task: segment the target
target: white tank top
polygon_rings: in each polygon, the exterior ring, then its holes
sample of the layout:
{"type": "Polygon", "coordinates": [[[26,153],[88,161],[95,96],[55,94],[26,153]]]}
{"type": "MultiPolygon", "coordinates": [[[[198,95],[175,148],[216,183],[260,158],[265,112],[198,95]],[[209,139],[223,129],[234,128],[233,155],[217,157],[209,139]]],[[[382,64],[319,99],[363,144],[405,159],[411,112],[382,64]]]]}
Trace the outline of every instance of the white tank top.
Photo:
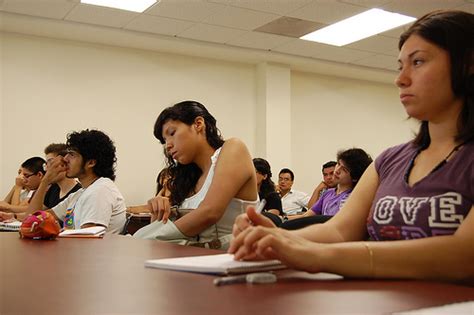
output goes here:
{"type": "MultiPolygon", "coordinates": [[[[245,211],[246,207],[250,205],[256,206],[258,203],[258,199],[254,201],[248,201],[236,198],[233,198],[227,206],[225,211],[222,217],[216,224],[219,237],[227,234],[231,234],[234,221],[237,216],[245,211]]],[[[180,209],[196,209],[204,199],[208,191],[213,179],[215,168],[221,149],[222,148],[218,148],[211,157],[211,165],[204,183],[200,190],[194,195],[185,199],[178,208],[180,209]]],[[[207,229],[215,229],[215,227],[213,226],[207,229]]]]}

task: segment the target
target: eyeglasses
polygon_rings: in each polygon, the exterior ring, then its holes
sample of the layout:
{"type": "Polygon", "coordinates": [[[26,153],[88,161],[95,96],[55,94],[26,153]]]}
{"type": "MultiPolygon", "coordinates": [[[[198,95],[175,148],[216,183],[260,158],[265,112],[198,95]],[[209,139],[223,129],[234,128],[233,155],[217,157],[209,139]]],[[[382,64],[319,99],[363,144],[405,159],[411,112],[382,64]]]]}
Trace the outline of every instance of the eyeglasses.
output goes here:
{"type": "Polygon", "coordinates": [[[291,181],[291,178],[279,178],[279,181],[291,181]]]}
{"type": "Polygon", "coordinates": [[[27,174],[23,173],[23,176],[27,179],[29,179],[31,176],[38,175],[33,173],[31,174],[27,174]]]}

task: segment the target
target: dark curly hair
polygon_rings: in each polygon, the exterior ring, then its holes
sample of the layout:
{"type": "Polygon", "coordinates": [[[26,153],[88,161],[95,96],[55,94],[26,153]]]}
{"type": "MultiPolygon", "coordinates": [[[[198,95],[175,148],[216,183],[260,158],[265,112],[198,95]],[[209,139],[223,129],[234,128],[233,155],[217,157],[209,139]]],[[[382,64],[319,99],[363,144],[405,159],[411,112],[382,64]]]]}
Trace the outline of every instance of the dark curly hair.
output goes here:
{"type": "Polygon", "coordinates": [[[267,175],[267,178],[263,180],[260,187],[260,191],[261,195],[265,198],[268,194],[276,191],[275,189],[275,185],[271,178],[272,176],[271,168],[269,162],[262,158],[254,158],[253,161],[254,166],[257,172],[263,175],[267,175]]]}
{"type": "MultiPolygon", "coordinates": [[[[188,100],[176,104],[163,110],[158,117],[154,126],[154,135],[162,144],[166,144],[162,134],[164,124],[170,120],[179,121],[188,125],[192,125],[197,117],[202,117],[205,122],[205,133],[207,141],[212,148],[217,149],[223,145],[224,141],[216,124],[216,120],[201,103],[188,100]]],[[[172,205],[180,205],[194,190],[198,180],[202,174],[202,170],[194,163],[184,165],[173,160],[172,157],[165,154],[169,170],[169,179],[167,185],[171,193],[170,200],[172,205]]]]}
{"type": "Polygon", "coordinates": [[[91,130],[87,129],[79,132],[73,132],[67,135],[67,140],[66,144],[68,148],[78,152],[83,158],[83,163],[84,163],[90,160],[95,160],[97,164],[92,168],[95,174],[100,177],[106,177],[112,180],[115,180],[115,165],[117,160],[116,155],[116,149],[112,140],[104,133],[98,130],[91,130]]]}
{"type": "Polygon", "coordinates": [[[370,155],[363,150],[359,148],[353,148],[343,151],[339,151],[337,154],[337,159],[338,163],[341,159],[344,162],[348,169],[353,183],[353,187],[355,187],[359,180],[362,176],[368,166],[372,163],[372,159],[370,155]]]}
{"type": "MultiPolygon", "coordinates": [[[[448,52],[450,58],[451,68],[451,86],[454,94],[463,99],[464,103],[457,122],[458,130],[456,141],[465,142],[471,141],[474,137],[474,65],[474,15],[467,12],[451,10],[439,10],[427,14],[419,19],[406,31],[400,36],[399,45],[399,50],[411,35],[417,35],[448,52]]],[[[430,142],[430,138],[427,121],[422,121],[419,132],[413,142],[423,149],[429,146],[430,142]]]]}

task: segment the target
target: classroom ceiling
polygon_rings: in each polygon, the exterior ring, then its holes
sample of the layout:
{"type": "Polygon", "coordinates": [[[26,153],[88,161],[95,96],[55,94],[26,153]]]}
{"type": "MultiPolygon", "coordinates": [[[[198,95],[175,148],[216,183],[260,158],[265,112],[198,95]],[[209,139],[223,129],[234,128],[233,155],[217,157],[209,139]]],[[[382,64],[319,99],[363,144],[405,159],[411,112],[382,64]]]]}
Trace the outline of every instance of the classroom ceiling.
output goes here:
{"type": "MultiPolygon", "coordinates": [[[[396,71],[397,42],[399,34],[403,31],[403,27],[392,30],[342,47],[338,47],[306,41],[293,37],[300,27],[308,24],[322,27],[375,7],[416,17],[437,9],[457,9],[474,13],[474,0],[162,0],[142,13],[137,13],[108,8],[82,4],[77,0],[0,0],[0,9],[4,15],[43,19],[60,23],[54,25],[94,25],[90,32],[100,28],[118,30],[122,32],[145,34],[148,41],[152,37],[204,43],[214,45],[251,50],[329,62],[388,71],[396,71]],[[279,35],[268,33],[270,31],[288,35],[279,35]]],[[[29,33],[23,21],[20,33],[29,33]]],[[[61,36],[69,36],[65,30],[61,36]]],[[[7,32],[16,30],[6,27],[7,32]]]]}

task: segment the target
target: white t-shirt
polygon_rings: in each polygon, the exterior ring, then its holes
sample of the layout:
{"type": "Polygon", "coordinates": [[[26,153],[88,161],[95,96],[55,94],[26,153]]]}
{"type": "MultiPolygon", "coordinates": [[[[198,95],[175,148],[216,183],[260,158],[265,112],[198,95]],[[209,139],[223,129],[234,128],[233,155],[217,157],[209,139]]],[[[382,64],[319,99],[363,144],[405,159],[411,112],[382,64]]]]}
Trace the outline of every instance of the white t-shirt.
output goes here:
{"type": "Polygon", "coordinates": [[[26,200],[28,201],[33,195],[35,191],[36,190],[30,190],[22,189],[19,196],[20,202],[26,200]]]}
{"type": "Polygon", "coordinates": [[[306,208],[310,198],[310,196],[306,193],[294,190],[290,190],[288,193],[281,198],[282,206],[284,213],[288,215],[293,215],[298,213],[303,210],[301,209],[304,207],[306,208]]]}
{"type": "Polygon", "coordinates": [[[126,219],[126,206],[122,195],[113,181],[108,178],[101,177],[86,188],[82,188],[76,192],[70,195],[63,201],[57,205],[52,209],[58,218],[64,221],[65,228],[79,229],[84,224],[90,223],[102,225],[107,227],[107,233],[117,234],[121,232],[124,226],[126,219]]]}

